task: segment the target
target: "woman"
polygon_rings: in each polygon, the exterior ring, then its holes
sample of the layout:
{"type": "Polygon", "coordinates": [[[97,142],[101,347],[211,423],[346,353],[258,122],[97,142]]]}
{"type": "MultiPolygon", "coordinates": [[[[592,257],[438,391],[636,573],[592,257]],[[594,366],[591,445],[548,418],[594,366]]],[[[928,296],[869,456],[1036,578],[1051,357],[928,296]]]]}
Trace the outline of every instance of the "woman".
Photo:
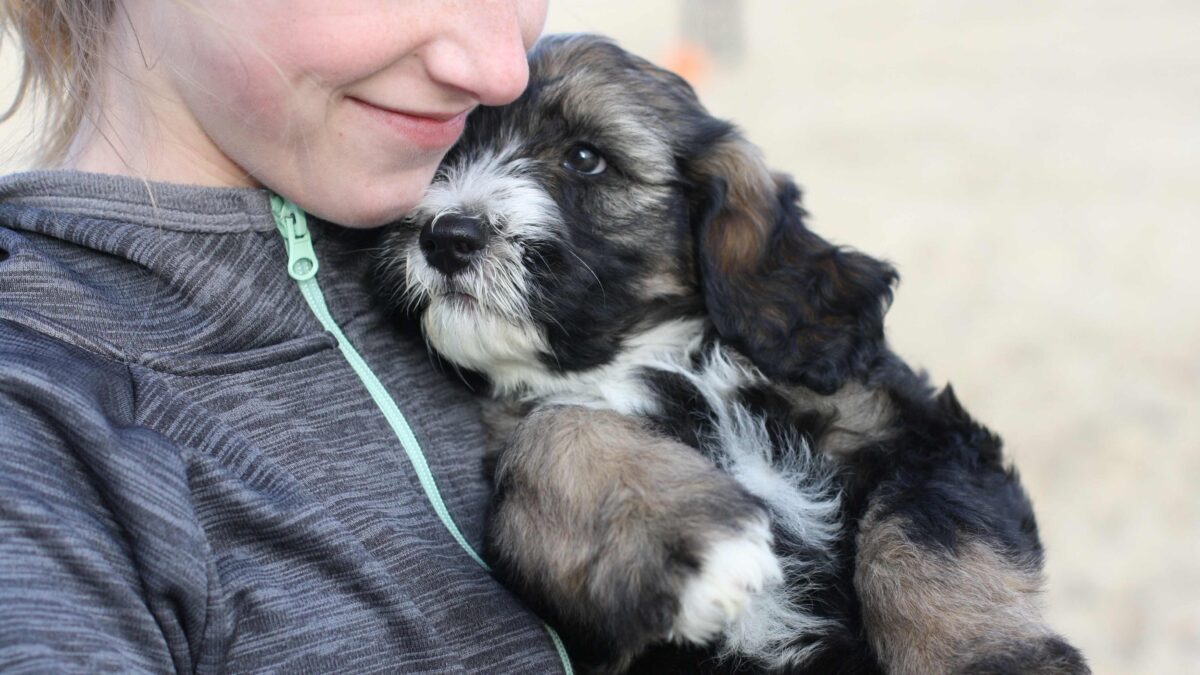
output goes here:
{"type": "Polygon", "coordinates": [[[474,561],[487,495],[479,460],[483,434],[469,395],[432,370],[420,345],[399,342],[362,284],[372,227],[394,220],[415,204],[472,106],[504,104],[520,94],[527,77],[524,55],[545,21],[545,0],[340,0],[209,0],[4,0],[3,22],[26,49],[26,89],[48,96],[51,132],[41,149],[49,169],[0,178],[0,671],[254,671],[553,672],[568,668],[550,633],[474,561]],[[293,205],[344,228],[309,221],[293,205]]]}

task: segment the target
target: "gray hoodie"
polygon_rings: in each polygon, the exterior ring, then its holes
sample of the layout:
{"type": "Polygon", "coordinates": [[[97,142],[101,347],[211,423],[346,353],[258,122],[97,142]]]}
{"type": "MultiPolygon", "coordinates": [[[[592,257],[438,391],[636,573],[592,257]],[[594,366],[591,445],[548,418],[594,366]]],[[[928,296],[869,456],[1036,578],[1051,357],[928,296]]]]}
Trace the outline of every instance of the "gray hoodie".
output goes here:
{"type": "MultiPolygon", "coordinates": [[[[147,184],[135,179],[70,172],[37,172],[0,178],[0,671],[358,672],[562,672],[564,667],[547,630],[463,550],[438,514],[393,429],[285,269],[286,255],[265,191],[147,184]]],[[[309,223],[320,268],[317,279],[333,319],[395,401],[420,445],[448,514],[469,545],[479,550],[488,491],[481,464],[483,433],[470,392],[433,368],[422,345],[398,336],[363,284],[372,234],[309,223]]]]}

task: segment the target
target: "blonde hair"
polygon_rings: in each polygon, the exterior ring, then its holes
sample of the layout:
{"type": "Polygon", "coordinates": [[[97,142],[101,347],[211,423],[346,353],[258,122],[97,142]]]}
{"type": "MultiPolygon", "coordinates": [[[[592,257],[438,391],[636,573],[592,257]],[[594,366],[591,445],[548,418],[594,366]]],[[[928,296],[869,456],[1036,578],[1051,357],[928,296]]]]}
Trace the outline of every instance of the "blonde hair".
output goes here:
{"type": "Polygon", "coordinates": [[[118,0],[0,0],[0,37],[16,38],[24,54],[20,79],[15,96],[0,114],[0,122],[7,121],[23,106],[34,104],[42,113],[40,125],[43,137],[36,159],[42,165],[56,163],[64,157],[86,114],[95,90],[106,36],[118,0]]]}

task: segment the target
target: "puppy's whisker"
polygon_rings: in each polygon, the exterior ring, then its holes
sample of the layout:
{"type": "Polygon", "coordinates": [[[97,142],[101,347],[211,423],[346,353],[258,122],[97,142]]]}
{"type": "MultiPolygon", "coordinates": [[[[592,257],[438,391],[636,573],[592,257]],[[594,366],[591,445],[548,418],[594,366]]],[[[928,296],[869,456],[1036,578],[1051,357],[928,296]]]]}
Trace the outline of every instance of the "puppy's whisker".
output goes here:
{"type": "Polygon", "coordinates": [[[600,289],[602,295],[607,299],[607,294],[604,288],[604,286],[599,277],[592,268],[580,257],[576,254],[574,250],[567,248],[567,250],[592,276],[600,289]]]}
{"type": "Polygon", "coordinates": [[[522,251],[531,253],[536,255],[541,262],[544,269],[549,269],[549,264],[544,255],[536,246],[526,245],[522,247],[522,251]]]}

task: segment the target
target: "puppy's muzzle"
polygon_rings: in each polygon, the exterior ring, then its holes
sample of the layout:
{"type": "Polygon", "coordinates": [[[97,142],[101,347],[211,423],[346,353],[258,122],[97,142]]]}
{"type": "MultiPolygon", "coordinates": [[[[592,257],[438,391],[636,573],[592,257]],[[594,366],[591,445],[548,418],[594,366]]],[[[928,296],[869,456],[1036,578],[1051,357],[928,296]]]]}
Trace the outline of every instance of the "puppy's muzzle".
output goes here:
{"type": "Polygon", "coordinates": [[[448,214],[433,220],[422,228],[419,237],[420,249],[430,265],[447,276],[452,276],[468,266],[472,260],[485,248],[488,242],[488,228],[477,218],[454,214],[448,214]]]}

